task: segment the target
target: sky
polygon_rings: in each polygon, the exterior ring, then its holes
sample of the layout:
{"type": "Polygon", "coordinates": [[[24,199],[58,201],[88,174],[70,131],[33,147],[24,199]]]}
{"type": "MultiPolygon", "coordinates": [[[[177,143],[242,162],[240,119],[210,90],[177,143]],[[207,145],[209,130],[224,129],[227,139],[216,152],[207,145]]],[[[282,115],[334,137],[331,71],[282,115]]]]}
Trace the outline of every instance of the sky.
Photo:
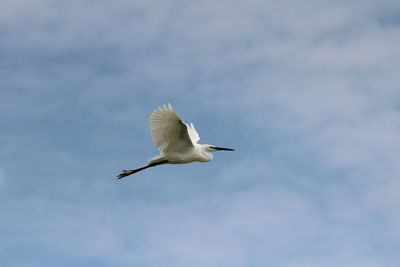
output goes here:
{"type": "Polygon", "coordinates": [[[0,266],[15,267],[71,266],[100,267],[208,267],[219,266],[242,267],[395,267],[400,266],[400,193],[400,138],[400,52],[400,3],[396,0],[275,1],[265,0],[144,1],[38,0],[1,0],[0,7],[0,266]],[[123,169],[134,169],[145,165],[148,159],[158,154],[149,136],[148,119],[153,109],[169,102],[184,121],[194,123],[203,143],[235,148],[236,152],[216,152],[212,162],[158,166],[120,180],[115,177],[123,169]]]}

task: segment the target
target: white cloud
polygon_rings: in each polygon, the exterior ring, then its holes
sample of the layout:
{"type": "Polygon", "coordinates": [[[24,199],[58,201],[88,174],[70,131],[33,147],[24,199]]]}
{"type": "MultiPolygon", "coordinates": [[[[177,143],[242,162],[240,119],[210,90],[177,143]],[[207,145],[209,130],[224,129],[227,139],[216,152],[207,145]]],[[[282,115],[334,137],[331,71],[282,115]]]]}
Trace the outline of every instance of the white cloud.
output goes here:
{"type": "MultiPolygon", "coordinates": [[[[98,259],[106,264],[124,266],[222,266],[263,266],[267,263],[277,266],[396,266],[397,256],[380,248],[398,242],[400,219],[396,203],[400,200],[396,191],[399,169],[396,158],[400,151],[398,139],[399,121],[397,77],[398,61],[396,28],[380,26],[375,15],[377,4],[373,1],[358,2],[336,1],[331,3],[305,2],[237,1],[149,4],[144,1],[120,1],[110,7],[107,1],[97,3],[70,1],[54,5],[47,1],[7,1],[2,12],[2,23],[10,29],[2,45],[11,65],[2,74],[6,97],[2,99],[2,117],[10,123],[9,131],[1,138],[7,153],[29,155],[23,158],[38,179],[33,181],[27,176],[12,181],[16,194],[2,204],[2,229],[18,236],[8,236],[6,246],[25,244],[29,247],[55,251],[62,258],[98,259]],[[211,163],[205,169],[204,176],[194,173],[201,168],[195,164],[186,178],[178,168],[172,176],[167,168],[122,184],[107,183],[99,173],[115,166],[115,162],[132,160],[121,157],[105,161],[108,150],[95,148],[125,147],[131,139],[121,140],[104,128],[119,127],[118,131],[135,132],[133,157],[141,157],[142,137],[147,138],[146,119],[152,108],[169,101],[187,111],[189,116],[203,116],[211,134],[222,129],[235,129],[221,135],[241,136],[244,140],[237,140],[237,160],[230,165],[223,161],[218,169],[211,163]],[[70,124],[81,119],[92,127],[93,135],[81,139],[83,131],[72,139],[70,124]],[[58,140],[47,143],[48,132],[55,132],[60,109],[68,127],[58,140]],[[59,180],[40,177],[60,167],[59,180]],[[65,147],[71,144],[81,148],[67,152],[65,147]],[[43,130],[32,128],[41,118],[43,130]],[[91,158],[82,156],[86,149],[92,149],[91,158]],[[82,177],[91,172],[82,169],[93,168],[94,177],[82,177]],[[91,121],[100,118],[107,123],[97,124],[91,121]],[[15,138],[16,129],[23,138],[15,138]],[[75,177],[70,179],[71,166],[75,177]],[[271,135],[277,143],[267,140],[271,135]],[[34,145],[42,141],[46,146],[34,145]]],[[[0,173],[0,190],[3,186],[4,174],[0,173]]],[[[8,174],[7,164],[2,162],[2,167],[8,174]]]]}

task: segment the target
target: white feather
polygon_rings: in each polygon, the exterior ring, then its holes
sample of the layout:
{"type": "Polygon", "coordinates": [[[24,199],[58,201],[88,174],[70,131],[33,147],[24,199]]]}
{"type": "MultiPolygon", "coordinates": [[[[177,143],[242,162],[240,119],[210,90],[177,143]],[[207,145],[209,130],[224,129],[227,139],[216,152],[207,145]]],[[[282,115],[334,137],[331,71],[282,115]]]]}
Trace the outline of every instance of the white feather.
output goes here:
{"type": "Polygon", "coordinates": [[[183,151],[189,147],[193,147],[197,143],[199,139],[199,135],[192,124],[190,126],[182,121],[172,108],[173,107],[169,104],[158,108],[153,111],[151,115],[149,120],[149,124],[151,132],[151,136],[153,141],[155,145],[160,151],[163,154],[174,152],[178,152],[183,151]]]}

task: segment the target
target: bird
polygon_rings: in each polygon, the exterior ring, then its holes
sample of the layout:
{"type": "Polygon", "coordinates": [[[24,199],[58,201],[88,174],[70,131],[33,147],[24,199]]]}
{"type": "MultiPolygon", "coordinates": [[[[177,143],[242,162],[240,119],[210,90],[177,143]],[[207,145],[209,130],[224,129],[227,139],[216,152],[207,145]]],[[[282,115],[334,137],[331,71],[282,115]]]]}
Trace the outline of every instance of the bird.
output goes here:
{"type": "Polygon", "coordinates": [[[234,151],[234,149],[221,147],[205,144],[198,144],[200,137],[193,124],[194,123],[187,124],[176,114],[171,105],[168,103],[157,108],[152,112],[149,121],[149,126],[153,143],[160,152],[158,156],[151,158],[146,166],[136,169],[124,170],[116,177],[120,179],[148,168],[164,164],[182,164],[194,162],[207,162],[212,160],[213,156],[212,152],[219,151],[234,151]]]}

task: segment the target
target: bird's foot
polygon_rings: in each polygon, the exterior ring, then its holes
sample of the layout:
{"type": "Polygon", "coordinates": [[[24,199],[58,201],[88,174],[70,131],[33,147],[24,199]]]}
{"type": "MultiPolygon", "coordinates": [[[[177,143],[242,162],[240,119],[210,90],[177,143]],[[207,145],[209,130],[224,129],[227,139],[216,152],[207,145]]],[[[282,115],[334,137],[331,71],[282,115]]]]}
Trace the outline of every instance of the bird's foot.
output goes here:
{"type": "Polygon", "coordinates": [[[135,171],[133,170],[124,170],[116,177],[119,179],[120,179],[129,175],[133,173],[135,171]]]}

